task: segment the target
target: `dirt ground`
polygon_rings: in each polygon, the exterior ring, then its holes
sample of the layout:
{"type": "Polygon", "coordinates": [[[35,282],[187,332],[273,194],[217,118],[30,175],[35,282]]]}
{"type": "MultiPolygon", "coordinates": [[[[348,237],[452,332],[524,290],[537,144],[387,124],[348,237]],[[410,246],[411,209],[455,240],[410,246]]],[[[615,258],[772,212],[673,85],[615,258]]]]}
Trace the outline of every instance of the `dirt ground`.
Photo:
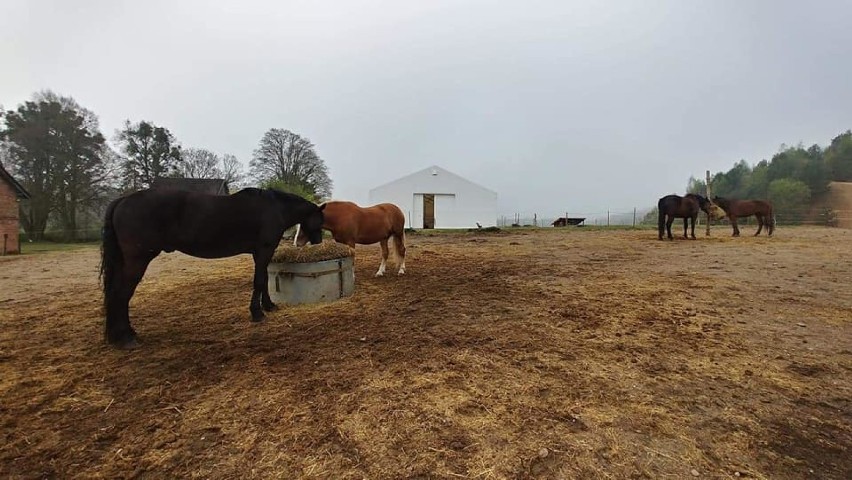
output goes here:
{"type": "Polygon", "coordinates": [[[153,262],[131,305],[131,318],[144,346],[132,352],[117,351],[103,344],[96,249],[0,259],[0,477],[11,478],[792,478],[852,479],[852,230],[822,228],[779,228],[774,238],[730,237],[727,228],[717,227],[710,238],[660,242],[653,231],[594,231],[581,228],[488,234],[409,235],[408,275],[374,278],[379,246],[358,247],[355,295],[332,304],[281,308],[260,325],[249,323],[250,259],[200,260],[177,254],[164,255],[153,262]]]}

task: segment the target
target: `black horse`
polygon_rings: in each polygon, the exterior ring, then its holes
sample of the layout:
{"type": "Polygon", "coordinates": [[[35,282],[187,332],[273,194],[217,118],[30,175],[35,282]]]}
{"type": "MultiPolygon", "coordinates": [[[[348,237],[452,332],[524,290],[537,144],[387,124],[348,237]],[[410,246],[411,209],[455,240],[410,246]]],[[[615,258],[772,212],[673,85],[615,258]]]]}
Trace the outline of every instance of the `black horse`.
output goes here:
{"type": "Polygon", "coordinates": [[[695,224],[699,211],[703,211],[709,215],[710,208],[712,204],[710,200],[703,196],[695,194],[688,194],[683,197],[676,195],[668,195],[658,200],[658,210],[659,214],[658,227],[659,239],[663,241],[664,229],[667,233],[668,239],[673,239],[671,230],[671,226],[675,218],[684,218],[684,238],[687,238],[687,228],[689,220],[691,219],[691,238],[695,240],[695,224]]]}
{"type": "Polygon", "coordinates": [[[299,223],[313,244],[321,243],[324,217],[321,207],[298,196],[273,190],[248,188],[228,196],[173,190],[143,190],[116,199],[107,208],[103,233],[102,256],[100,270],[103,283],[105,314],[105,337],[108,342],[119,348],[135,348],[138,344],[136,334],[129,321],[129,303],[150,262],[163,251],[170,252],[177,250],[189,255],[202,258],[219,258],[245,254],[252,254],[255,268],[250,308],[252,321],[261,321],[265,312],[277,308],[268,295],[267,266],[285,230],[299,223]]]}

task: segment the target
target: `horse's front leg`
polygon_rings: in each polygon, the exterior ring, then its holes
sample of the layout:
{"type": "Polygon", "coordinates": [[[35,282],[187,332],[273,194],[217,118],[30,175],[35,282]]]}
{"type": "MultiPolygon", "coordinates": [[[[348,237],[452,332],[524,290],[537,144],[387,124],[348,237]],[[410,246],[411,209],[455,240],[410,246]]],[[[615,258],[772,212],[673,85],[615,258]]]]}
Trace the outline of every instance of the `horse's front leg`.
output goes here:
{"type": "Polygon", "coordinates": [[[733,231],[733,235],[731,236],[738,237],[740,234],[737,223],[737,217],[730,214],[729,219],[731,223],[733,231]]]}
{"type": "Polygon", "coordinates": [[[253,281],[253,290],[250,305],[250,310],[253,322],[257,322],[261,321],[265,318],[264,310],[271,311],[278,307],[271,301],[268,290],[268,277],[267,266],[275,249],[264,249],[261,251],[253,254],[255,269],[253,281]]]}
{"type": "Polygon", "coordinates": [[[686,240],[688,238],[687,231],[688,233],[688,229],[689,217],[684,217],[684,223],[683,236],[686,240]]]}

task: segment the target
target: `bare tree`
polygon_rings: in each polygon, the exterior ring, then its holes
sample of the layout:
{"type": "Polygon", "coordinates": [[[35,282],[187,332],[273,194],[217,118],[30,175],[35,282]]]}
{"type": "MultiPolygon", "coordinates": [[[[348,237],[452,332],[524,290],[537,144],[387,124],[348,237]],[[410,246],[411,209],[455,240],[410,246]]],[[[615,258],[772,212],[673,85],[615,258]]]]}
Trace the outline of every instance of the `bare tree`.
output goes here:
{"type": "Polygon", "coordinates": [[[201,178],[210,179],[223,177],[222,173],[218,166],[221,160],[218,155],[206,149],[200,148],[187,148],[182,150],[182,161],[174,173],[175,176],[186,178],[201,178]]]}
{"type": "Polygon", "coordinates": [[[314,146],[308,139],[288,130],[280,129],[270,129],[263,136],[250,164],[251,174],[261,184],[277,180],[286,185],[290,185],[307,190],[317,198],[329,198],[333,186],[325,163],[317,154],[314,146]]]}
{"type": "Polygon", "coordinates": [[[229,154],[224,154],[222,157],[221,166],[222,178],[232,187],[232,191],[242,187],[246,178],[242,165],[238,160],[236,156],[229,154]]]}
{"type": "Polygon", "coordinates": [[[228,183],[232,191],[241,188],[245,178],[242,165],[234,155],[229,154],[219,155],[206,149],[200,148],[187,148],[182,151],[182,162],[175,173],[175,177],[192,178],[223,179],[228,183]]]}

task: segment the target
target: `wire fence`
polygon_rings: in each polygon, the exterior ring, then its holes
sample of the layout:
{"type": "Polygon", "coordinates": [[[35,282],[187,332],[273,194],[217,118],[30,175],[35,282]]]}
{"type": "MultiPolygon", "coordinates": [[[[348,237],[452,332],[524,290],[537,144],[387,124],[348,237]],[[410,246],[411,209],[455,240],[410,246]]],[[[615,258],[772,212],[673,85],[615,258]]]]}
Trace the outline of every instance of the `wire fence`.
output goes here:
{"type": "MultiPolygon", "coordinates": [[[[657,211],[646,208],[622,209],[591,212],[566,212],[560,215],[523,212],[516,212],[497,216],[497,227],[543,227],[582,226],[629,226],[633,227],[656,226],[658,221],[657,211]]],[[[774,212],[775,225],[809,225],[852,228],[852,210],[842,210],[803,208],[799,209],[788,209],[774,212]]],[[[754,225],[758,223],[755,216],[737,218],[738,225],[754,225]]],[[[730,223],[727,218],[711,219],[711,225],[725,225],[730,223]]],[[[697,219],[701,225],[707,220],[703,211],[697,219]]]]}
{"type": "MultiPolygon", "coordinates": [[[[497,226],[501,228],[522,227],[555,228],[577,226],[656,228],[658,220],[656,210],[636,209],[605,210],[594,212],[575,212],[567,211],[559,215],[541,215],[535,212],[518,212],[501,215],[497,218],[497,226]]],[[[775,212],[775,226],[794,225],[804,225],[852,228],[852,210],[841,210],[802,208],[775,212]]],[[[43,235],[33,235],[21,229],[19,239],[20,243],[29,243],[35,241],[72,242],[95,242],[101,240],[102,226],[98,217],[90,217],[81,222],[80,228],[72,230],[50,227],[44,231],[43,235]]],[[[738,224],[742,226],[757,225],[756,217],[752,216],[738,219],[738,224]]],[[[711,225],[729,225],[728,218],[710,220],[711,225]]],[[[697,225],[705,225],[706,217],[702,212],[698,218],[697,225]]]]}

